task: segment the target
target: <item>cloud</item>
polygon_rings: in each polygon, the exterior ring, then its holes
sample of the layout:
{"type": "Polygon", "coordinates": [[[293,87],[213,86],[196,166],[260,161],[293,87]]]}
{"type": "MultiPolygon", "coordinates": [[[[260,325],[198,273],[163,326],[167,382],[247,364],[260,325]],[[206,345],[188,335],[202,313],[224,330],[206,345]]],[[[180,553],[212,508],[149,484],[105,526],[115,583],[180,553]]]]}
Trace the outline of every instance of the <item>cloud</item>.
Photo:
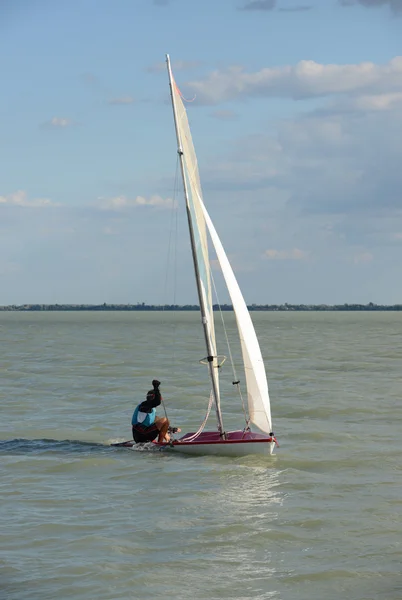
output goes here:
{"type": "Polygon", "coordinates": [[[105,226],[102,230],[102,233],[105,235],[118,235],[119,233],[119,231],[114,228],[109,226],[105,226]]]}
{"type": "Polygon", "coordinates": [[[150,206],[158,208],[172,208],[175,204],[174,200],[170,198],[163,198],[158,195],[153,195],[148,198],[142,196],[138,196],[134,198],[129,198],[123,195],[107,199],[101,198],[98,199],[98,207],[102,210],[120,211],[132,208],[146,206],[150,206]]]}
{"type": "MultiPolygon", "coordinates": [[[[363,93],[360,83],[347,93],[331,97],[326,111],[317,109],[277,121],[275,129],[265,133],[262,123],[258,133],[231,140],[228,150],[212,157],[202,170],[203,189],[210,195],[217,194],[220,201],[214,203],[217,213],[224,215],[229,209],[238,223],[235,240],[245,237],[259,248],[258,254],[273,264],[286,264],[286,269],[296,265],[307,268],[311,261],[305,259],[314,257],[314,263],[343,264],[343,268],[352,270],[365,265],[374,271],[370,277],[383,277],[378,271],[380,264],[385,274],[397,269],[401,259],[402,197],[402,91],[389,91],[401,77],[396,71],[391,78],[392,62],[376,73],[377,87],[363,93]],[[264,239],[270,239],[268,253],[264,244],[264,239]],[[248,221],[253,214],[253,225],[248,221]]],[[[252,250],[244,246],[245,257],[252,250]]],[[[261,107],[261,116],[265,118],[265,107],[261,107]]]]}
{"type": "Polygon", "coordinates": [[[48,199],[44,198],[28,199],[25,191],[20,190],[6,196],[0,196],[0,207],[5,205],[10,206],[16,206],[28,208],[41,208],[59,206],[57,203],[55,203],[48,199]]]}
{"type": "Polygon", "coordinates": [[[247,73],[243,67],[233,66],[223,70],[217,70],[211,73],[206,79],[190,82],[189,85],[196,94],[199,103],[215,105],[225,101],[250,97],[277,97],[292,98],[296,100],[346,94],[376,94],[379,90],[383,93],[392,93],[402,91],[402,56],[397,56],[384,65],[377,65],[371,62],[341,65],[335,64],[321,64],[311,60],[303,60],[293,66],[265,68],[253,73],[247,73]]]}
{"type": "MultiPolygon", "coordinates": [[[[242,137],[232,141],[229,154],[213,158],[210,168],[204,169],[203,188],[218,193],[219,202],[215,203],[225,225],[225,215],[230,208],[232,219],[232,236],[236,241],[237,247],[228,245],[227,250],[243,254],[247,258],[253,246],[259,249],[257,253],[273,264],[286,263],[286,268],[293,269],[292,265],[309,265],[314,257],[314,270],[318,273],[322,267],[322,279],[335,295],[336,290],[331,281],[346,285],[341,272],[331,280],[324,272],[324,265],[343,265],[343,269],[354,269],[364,266],[375,270],[370,276],[372,281],[386,273],[396,272],[400,267],[402,240],[402,168],[402,107],[393,111],[369,111],[356,114],[347,112],[332,116],[317,114],[298,116],[277,123],[277,131],[270,134],[261,133],[242,137]],[[247,245],[239,249],[242,239],[248,239],[247,245]],[[263,240],[270,239],[268,250],[263,240]]],[[[358,284],[351,276],[349,293],[359,285],[369,289],[371,284],[362,281],[358,284]]],[[[387,288],[387,294],[392,290],[391,283],[387,288]]],[[[312,284],[319,287],[317,281],[312,284]]]]}
{"type": "Polygon", "coordinates": [[[364,110],[371,110],[378,111],[389,110],[398,106],[402,104],[402,92],[397,92],[395,93],[384,94],[370,95],[364,95],[359,97],[355,99],[355,104],[356,108],[364,110]]]}
{"type": "Polygon", "coordinates": [[[64,117],[54,117],[48,121],[44,122],[42,126],[46,128],[52,128],[56,129],[61,128],[61,129],[74,125],[74,123],[71,119],[64,117]]]}
{"type": "Polygon", "coordinates": [[[123,96],[121,97],[117,97],[112,99],[108,101],[108,104],[113,105],[126,105],[133,104],[135,101],[133,97],[131,96],[123,96]]]}
{"type": "Polygon", "coordinates": [[[402,13],[402,0],[338,0],[340,5],[344,7],[350,7],[348,6],[358,5],[369,8],[388,6],[394,14],[402,13]]]}
{"type": "Polygon", "coordinates": [[[362,113],[375,112],[394,111],[400,109],[402,105],[402,92],[366,94],[341,98],[338,98],[334,101],[329,102],[325,107],[316,109],[315,114],[325,116],[338,115],[344,113],[353,113],[357,114],[362,113]]]}
{"type": "Polygon", "coordinates": [[[300,5],[298,6],[291,7],[285,8],[279,8],[279,12],[291,13],[296,12],[305,12],[310,10],[314,7],[310,5],[300,5]]]}
{"type": "Polygon", "coordinates": [[[273,260],[305,260],[309,257],[309,253],[296,248],[295,248],[291,250],[285,250],[269,249],[265,251],[264,256],[266,259],[273,260]]]}
{"type": "MultiPolygon", "coordinates": [[[[245,11],[273,11],[276,7],[276,0],[252,0],[239,9],[245,11]]],[[[312,9],[312,6],[308,5],[297,5],[293,7],[279,7],[277,11],[285,13],[299,12],[303,12],[312,9]]]]}
{"type": "Polygon", "coordinates": [[[90,86],[97,86],[99,83],[99,79],[94,74],[89,72],[85,72],[79,77],[82,81],[90,86]]]}
{"type": "Polygon", "coordinates": [[[360,252],[362,253],[357,253],[353,258],[353,262],[356,264],[366,264],[372,261],[373,260],[373,256],[374,255],[369,252],[360,252]]]}
{"type": "Polygon", "coordinates": [[[215,110],[209,115],[212,117],[216,119],[225,121],[229,120],[231,121],[237,118],[238,114],[231,110],[215,110]]]}
{"type": "Polygon", "coordinates": [[[345,216],[345,225],[349,221],[355,234],[357,230],[360,237],[365,238],[370,234],[377,235],[377,226],[398,231],[392,217],[401,219],[402,210],[402,169],[402,109],[394,112],[381,111],[362,113],[358,115],[346,113],[333,116],[312,115],[281,121],[275,135],[258,134],[244,137],[231,144],[231,154],[220,161],[216,156],[206,173],[204,188],[222,191],[244,190],[248,192],[248,196],[259,190],[261,211],[266,213],[268,205],[271,210],[281,211],[285,210],[305,218],[330,216],[331,220],[337,216],[345,216]],[[390,217],[390,222],[385,223],[384,216],[390,217]]]}
{"type": "MultiPolygon", "coordinates": [[[[177,60],[171,62],[172,70],[176,71],[181,71],[192,70],[198,68],[202,63],[201,61],[193,60],[193,61],[177,60]]],[[[146,71],[152,73],[157,73],[166,71],[166,61],[161,61],[147,67],[146,71]]]]}
{"type": "Polygon", "coordinates": [[[240,10],[251,11],[270,11],[274,9],[276,5],[276,0],[253,0],[249,2],[240,10]]]}

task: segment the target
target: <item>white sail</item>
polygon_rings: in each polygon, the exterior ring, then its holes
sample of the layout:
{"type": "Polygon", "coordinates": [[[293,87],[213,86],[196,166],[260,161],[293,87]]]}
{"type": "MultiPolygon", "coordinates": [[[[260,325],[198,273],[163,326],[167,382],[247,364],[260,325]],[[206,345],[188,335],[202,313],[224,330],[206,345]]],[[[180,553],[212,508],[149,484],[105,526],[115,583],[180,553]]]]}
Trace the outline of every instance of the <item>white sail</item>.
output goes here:
{"type": "Polygon", "coordinates": [[[259,344],[249,312],[234,274],[219,237],[201,198],[198,198],[222,271],[232,302],[235,313],[240,338],[246,381],[250,421],[265,433],[272,433],[272,423],[268,387],[265,369],[259,344]]]}
{"type": "MultiPolygon", "coordinates": [[[[214,322],[208,248],[207,233],[202,207],[203,206],[201,185],[199,176],[198,165],[186,112],[180,92],[170,70],[172,95],[173,95],[177,132],[180,148],[182,153],[187,192],[187,207],[190,212],[195,245],[195,251],[198,268],[200,291],[203,300],[204,310],[204,326],[207,331],[211,355],[214,357],[213,364],[217,368],[217,353],[214,322]]],[[[216,403],[219,411],[220,401],[218,369],[214,368],[214,374],[216,385],[214,390],[216,403]]]]}

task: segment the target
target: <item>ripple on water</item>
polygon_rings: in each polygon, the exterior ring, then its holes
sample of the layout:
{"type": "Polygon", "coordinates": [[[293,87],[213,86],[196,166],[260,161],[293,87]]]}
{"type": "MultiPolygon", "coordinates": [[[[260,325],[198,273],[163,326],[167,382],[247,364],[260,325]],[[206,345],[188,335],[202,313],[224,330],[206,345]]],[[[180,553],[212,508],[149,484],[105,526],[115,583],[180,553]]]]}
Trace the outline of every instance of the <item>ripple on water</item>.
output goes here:
{"type": "MultiPolygon", "coordinates": [[[[237,458],[189,457],[111,447],[109,443],[129,438],[132,409],[156,373],[161,380],[168,412],[183,428],[193,429],[203,418],[208,396],[205,373],[198,364],[203,341],[197,315],[180,314],[173,328],[174,315],[108,314],[15,314],[0,315],[2,331],[2,421],[0,425],[1,480],[0,591],[7,600],[51,599],[114,600],[149,596],[201,600],[338,600],[341,595],[351,600],[399,600],[402,596],[401,557],[401,472],[400,455],[402,322],[398,314],[253,314],[267,366],[275,427],[281,445],[274,457],[237,458]]],[[[229,424],[238,425],[237,406],[231,398],[231,383],[222,369],[222,404],[229,424]]],[[[233,335],[234,315],[228,315],[229,337],[233,335]]]]}

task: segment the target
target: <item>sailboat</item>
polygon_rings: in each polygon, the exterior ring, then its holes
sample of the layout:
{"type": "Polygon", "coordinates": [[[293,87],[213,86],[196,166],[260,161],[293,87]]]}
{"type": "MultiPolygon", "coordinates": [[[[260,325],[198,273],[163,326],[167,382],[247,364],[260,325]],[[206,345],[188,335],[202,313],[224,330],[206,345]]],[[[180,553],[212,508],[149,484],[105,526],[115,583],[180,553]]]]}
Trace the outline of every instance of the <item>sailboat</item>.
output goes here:
{"type": "MultiPolygon", "coordinates": [[[[185,434],[179,439],[172,438],[168,443],[151,442],[153,447],[189,454],[211,454],[237,456],[252,454],[272,454],[277,442],[273,432],[267,378],[259,344],[250,315],[233,271],[219,237],[204,204],[201,187],[197,161],[187,116],[180,92],[173,77],[169,54],[166,58],[177,143],[177,151],[180,163],[194,268],[207,354],[206,358],[201,361],[207,365],[212,388],[206,417],[197,431],[185,434]],[[246,420],[243,430],[226,431],[221,410],[219,376],[222,357],[218,356],[216,343],[212,297],[210,264],[207,232],[211,240],[233,305],[240,340],[247,392],[248,413],[241,393],[239,380],[233,381],[240,393],[246,420]],[[212,406],[216,410],[217,428],[213,431],[204,431],[212,406]],[[260,432],[251,431],[251,425],[255,426],[260,432]]],[[[132,446],[134,441],[115,445],[132,446]]]]}
{"type": "MultiPolygon", "coordinates": [[[[187,433],[179,439],[158,446],[193,454],[243,455],[253,453],[272,453],[277,442],[273,432],[267,378],[259,344],[249,312],[234,274],[221,242],[203,201],[197,161],[187,116],[181,94],[173,76],[169,55],[166,55],[166,60],[177,143],[188,221],[194,268],[207,353],[206,361],[212,386],[209,409],[214,405],[217,421],[217,429],[213,431],[204,431],[206,418],[197,432],[187,433]],[[219,358],[216,345],[207,232],[212,242],[233,306],[240,339],[247,391],[248,413],[245,426],[242,430],[225,431],[220,402],[219,371],[219,358]],[[251,431],[251,424],[255,425],[262,433],[251,431]]],[[[234,385],[239,386],[240,381],[234,381],[234,385]]]]}

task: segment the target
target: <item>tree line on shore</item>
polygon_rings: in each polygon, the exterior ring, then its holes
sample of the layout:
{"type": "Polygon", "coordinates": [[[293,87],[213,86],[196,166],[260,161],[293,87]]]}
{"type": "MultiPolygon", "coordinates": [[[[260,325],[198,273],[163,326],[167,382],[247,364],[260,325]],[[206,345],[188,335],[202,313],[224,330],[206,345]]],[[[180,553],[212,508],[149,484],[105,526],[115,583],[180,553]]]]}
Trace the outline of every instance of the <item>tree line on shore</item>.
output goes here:
{"type": "MultiPolygon", "coordinates": [[[[143,302],[134,304],[110,304],[106,303],[100,304],[29,304],[0,306],[0,311],[108,311],[200,311],[199,305],[170,305],[172,304],[159,305],[147,304],[143,302]]],[[[366,304],[349,303],[332,305],[324,304],[291,304],[287,303],[283,304],[253,304],[248,306],[249,311],[397,311],[402,310],[402,304],[386,305],[381,305],[370,302],[366,304]]],[[[213,305],[213,310],[233,311],[232,305],[224,304],[219,307],[219,305],[213,305]]]]}

